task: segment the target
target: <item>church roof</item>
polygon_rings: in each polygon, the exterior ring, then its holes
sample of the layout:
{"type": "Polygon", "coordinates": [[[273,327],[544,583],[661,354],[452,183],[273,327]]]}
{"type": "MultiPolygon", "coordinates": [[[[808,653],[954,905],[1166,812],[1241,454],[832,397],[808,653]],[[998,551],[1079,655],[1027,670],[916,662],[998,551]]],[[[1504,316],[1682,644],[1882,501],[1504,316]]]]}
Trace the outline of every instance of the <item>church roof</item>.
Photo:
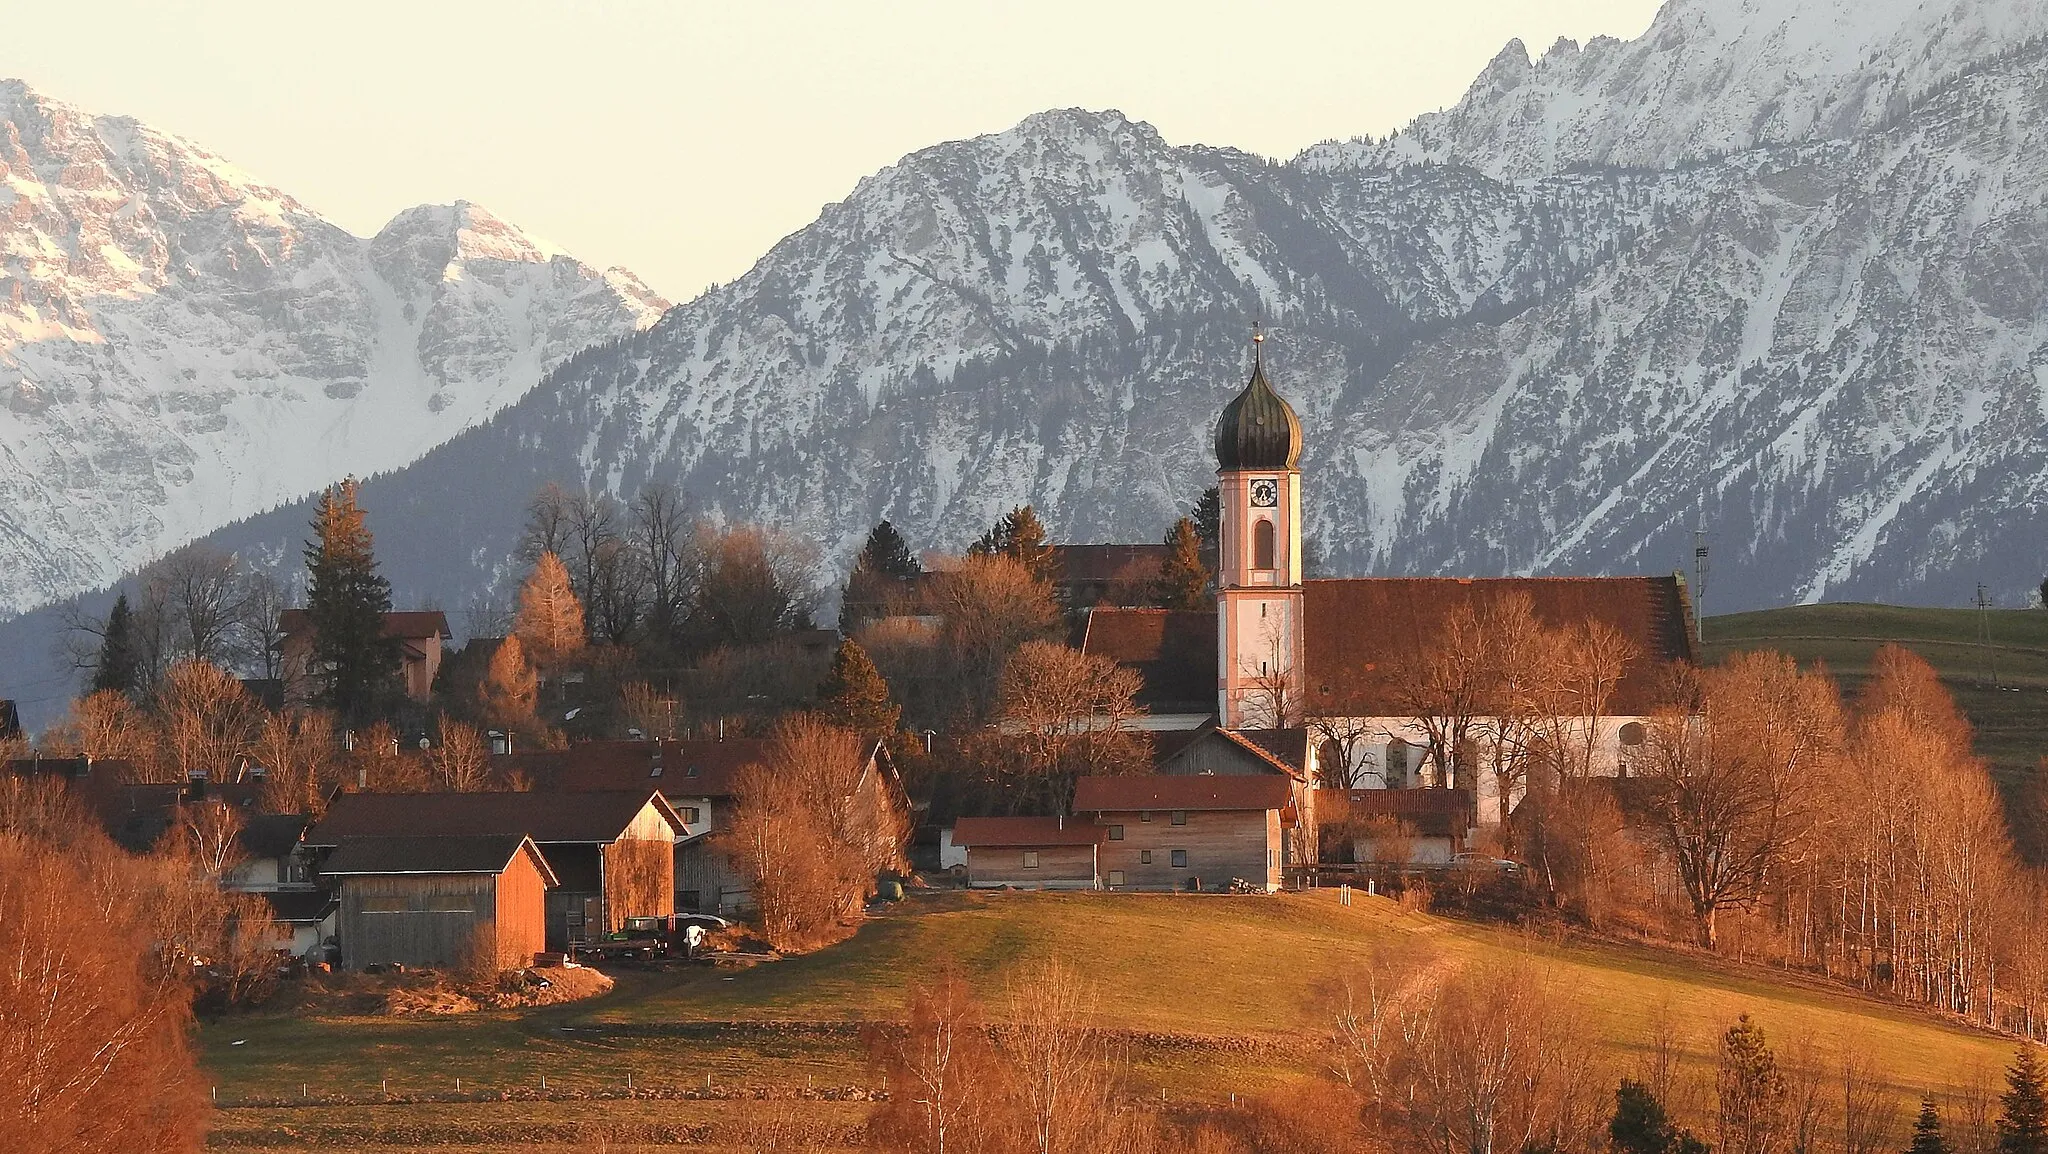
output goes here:
{"type": "Polygon", "coordinates": [[[1107,657],[1120,666],[1137,670],[1145,682],[1137,701],[1153,713],[1213,713],[1217,703],[1216,665],[1218,616],[1213,612],[1133,608],[1097,608],[1089,611],[1078,647],[1089,654],[1107,657]]]}
{"type": "Polygon", "coordinates": [[[1301,425],[1291,406],[1274,391],[1263,372],[1262,362],[1256,356],[1252,375],[1245,389],[1224,409],[1216,429],[1215,448],[1219,471],[1254,469],[1296,469],[1302,446],[1301,425]]]}
{"type": "Polygon", "coordinates": [[[1682,578],[1668,577],[1423,578],[1381,578],[1305,582],[1304,629],[1308,711],[1315,716],[1393,716],[1401,714],[1393,657],[1405,651],[1425,651],[1453,608],[1517,592],[1530,596],[1537,619],[1552,626],[1588,620],[1603,622],[1633,642],[1639,655],[1626,666],[1607,709],[1609,715],[1646,715],[1660,705],[1660,671],[1671,664],[1697,662],[1690,625],[1690,604],[1682,578]]]}

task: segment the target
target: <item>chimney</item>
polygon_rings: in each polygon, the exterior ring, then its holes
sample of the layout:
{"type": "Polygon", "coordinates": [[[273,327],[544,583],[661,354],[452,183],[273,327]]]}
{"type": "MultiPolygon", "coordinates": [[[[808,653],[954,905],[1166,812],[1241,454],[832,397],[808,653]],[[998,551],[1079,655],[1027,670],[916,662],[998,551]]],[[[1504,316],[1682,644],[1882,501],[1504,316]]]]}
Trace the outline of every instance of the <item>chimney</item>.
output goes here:
{"type": "Polygon", "coordinates": [[[186,799],[194,802],[202,800],[206,797],[209,780],[209,774],[202,770],[190,770],[187,775],[186,792],[186,799]]]}
{"type": "Polygon", "coordinates": [[[1056,828],[1060,830],[1064,830],[1064,814],[1062,814],[1057,816],[1057,824],[1056,828]]]}

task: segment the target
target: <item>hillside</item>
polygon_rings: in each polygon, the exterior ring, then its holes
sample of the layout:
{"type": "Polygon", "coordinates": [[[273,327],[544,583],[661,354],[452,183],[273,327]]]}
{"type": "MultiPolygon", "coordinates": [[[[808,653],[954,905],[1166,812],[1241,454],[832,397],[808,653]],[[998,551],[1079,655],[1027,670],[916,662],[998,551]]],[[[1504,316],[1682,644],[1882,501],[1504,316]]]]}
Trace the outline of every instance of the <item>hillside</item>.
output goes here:
{"type": "MultiPolygon", "coordinates": [[[[506,1090],[537,1090],[543,1073],[555,1092],[663,1088],[841,1089],[872,1084],[861,1056],[860,1025],[897,1018],[909,987],[952,964],[991,1000],[1000,999],[1006,974],[1015,963],[1054,954],[1078,965],[1102,987],[1100,1022],[1123,1033],[1138,1085],[1171,1101],[1217,1101],[1315,1071],[1323,1028],[1322,992],[1333,975],[1374,958],[1430,950],[1433,973],[1526,953],[1577,1006],[1604,1059],[1623,1069],[1635,1062],[1656,1016],[1667,1013],[1695,1064],[1738,1013],[1750,1012],[1782,1046],[1809,1035],[1830,1064],[1850,1045],[1879,1059],[1902,1103],[1925,1092],[1954,1093],[2009,1059],[2008,1043],[1805,980],[1649,948],[1544,941],[1509,930],[1415,914],[1362,894],[1350,909],[1328,892],[1264,897],[1000,894],[922,895],[865,926],[854,939],[807,957],[736,971],[700,968],[669,976],[628,972],[615,994],[583,1006],[451,1020],[239,1018],[203,1030],[204,1060],[226,1103],[262,1097],[378,1096],[381,1078],[397,1096],[450,1092],[458,1075],[467,1090],[495,1098],[506,1090]]],[[[254,1146],[288,1130],[308,1145],[364,1150],[494,1140],[510,1124],[559,1143],[608,1134],[630,1142],[636,1127],[690,1123],[730,1141],[767,1107],[754,1101],[471,1101],[372,1107],[302,1104],[227,1109],[218,1115],[215,1142],[254,1146]]],[[[855,1103],[807,1101],[786,1106],[838,1126],[859,1118],[855,1103]]]]}
{"type": "Polygon", "coordinates": [[[1785,652],[1804,662],[1823,662],[1852,694],[1868,672],[1871,655],[1887,641],[1906,645],[1933,665],[1977,731],[1978,749],[2008,788],[2029,778],[2048,751],[2048,611],[1917,608],[1867,604],[1828,604],[1791,607],[1707,618],[1704,627],[1706,653],[1710,661],[1740,650],[1766,648],[1785,652]]]}

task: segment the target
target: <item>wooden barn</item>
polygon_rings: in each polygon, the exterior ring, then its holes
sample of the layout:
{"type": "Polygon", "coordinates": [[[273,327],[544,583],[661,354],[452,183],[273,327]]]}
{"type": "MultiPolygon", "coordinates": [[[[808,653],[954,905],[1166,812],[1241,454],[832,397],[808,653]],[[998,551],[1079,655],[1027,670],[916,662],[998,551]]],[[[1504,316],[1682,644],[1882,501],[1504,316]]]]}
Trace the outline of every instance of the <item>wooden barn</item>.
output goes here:
{"type": "Polygon", "coordinates": [[[627,918],[675,913],[674,872],[675,840],[685,827],[674,809],[658,790],[639,789],[569,793],[519,792],[515,793],[343,794],[335,798],[324,818],[307,834],[306,843],[316,854],[351,837],[530,836],[559,882],[547,895],[547,944],[557,951],[623,927],[627,918]]]}
{"type": "Polygon", "coordinates": [[[526,965],[545,945],[545,895],[557,878],[533,840],[522,835],[348,837],[331,852],[322,873],[338,885],[337,937],[343,967],[354,969],[391,963],[428,968],[486,964],[502,969],[526,965]]]}
{"type": "Polygon", "coordinates": [[[1096,889],[1100,882],[1099,854],[1106,830],[1083,821],[1056,817],[966,817],[958,819],[952,831],[952,843],[966,850],[968,885],[980,888],[1011,887],[1027,889],[1096,889]]]}

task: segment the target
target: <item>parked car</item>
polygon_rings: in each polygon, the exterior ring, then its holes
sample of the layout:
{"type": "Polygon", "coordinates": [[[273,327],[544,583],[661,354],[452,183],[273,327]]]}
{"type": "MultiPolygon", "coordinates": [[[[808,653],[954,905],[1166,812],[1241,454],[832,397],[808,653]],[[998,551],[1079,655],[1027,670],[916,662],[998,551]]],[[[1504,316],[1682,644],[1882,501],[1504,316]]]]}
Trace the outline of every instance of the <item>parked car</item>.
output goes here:
{"type": "Polygon", "coordinates": [[[1518,863],[1478,852],[1465,852],[1454,855],[1450,862],[1450,868],[1454,871],[1513,877],[1520,876],[1522,869],[1518,863]]]}
{"type": "Polygon", "coordinates": [[[708,933],[729,928],[731,923],[719,916],[702,914],[673,914],[628,918],[624,927],[600,939],[584,943],[578,947],[578,954],[594,960],[634,960],[649,961],[669,956],[692,957],[708,933]]]}

